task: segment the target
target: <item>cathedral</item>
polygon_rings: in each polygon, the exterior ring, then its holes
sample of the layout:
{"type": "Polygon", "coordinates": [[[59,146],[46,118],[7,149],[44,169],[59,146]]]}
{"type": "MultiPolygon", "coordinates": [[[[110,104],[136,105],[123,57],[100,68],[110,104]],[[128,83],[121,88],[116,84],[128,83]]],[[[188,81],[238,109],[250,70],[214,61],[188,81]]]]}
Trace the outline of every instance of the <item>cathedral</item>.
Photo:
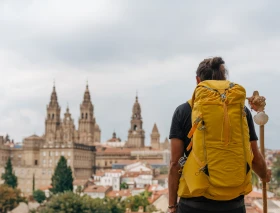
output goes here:
{"type": "Polygon", "coordinates": [[[51,183],[51,178],[60,156],[64,156],[67,160],[68,165],[72,167],[73,176],[75,180],[87,180],[98,170],[103,170],[115,168],[122,168],[131,163],[139,161],[145,161],[155,168],[169,164],[170,153],[169,148],[169,142],[167,138],[161,144],[160,139],[160,135],[156,124],[155,123],[150,136],[151,142],[151,146],[145,146],[145,132],[143,129],[143,121],[141,113],[141,108],[137,95],[132,110],[132,114],[128,134],[127,141],[121,141],[114,132],[112,138],[101,144],[101,130],[94,115],[94,107],[92,103],[88,84],[86,87],[80,107],[80,115],[78,123],[78,128],[76,128],[68,106],[62,118],[61,117],[61,109],[59,104],[55,86],[53,86],[49,104],[47,106],[45,125],[45,133],[41,136],[33,135],[24,139],[22,143],[16,144],[7,137],[0,136],[0,174],[4,172],[4,167],[9,157],[12,159],[13,166],[18,179],[18,184],[23,193],[27,195],[32,194],[32,185],[33,175],[35,178],[35,188],[49,187],[51,183]]]}
{"type": "Polygon", "coordinates": [[[47,107],[47,117],[45,121],[45,135],[43,136],[48,144],[66,144],[76,142],[82,144],[89,145],[93,145],[94,142],[100,142],[100,136],[101,132],[97,123],[94,116],[94,108],[91,99],[89,89],[87,84],[83,99],[83,101],[80,106],[80,112],[79,125],[77,130],[76,130],[74,122],[69,111],[69,107],[67,107],[63,120],[61,120],[60,113],[60,105],[59,107],[56,91],[54,86],[51,96],[50,104],[47,107]]]}

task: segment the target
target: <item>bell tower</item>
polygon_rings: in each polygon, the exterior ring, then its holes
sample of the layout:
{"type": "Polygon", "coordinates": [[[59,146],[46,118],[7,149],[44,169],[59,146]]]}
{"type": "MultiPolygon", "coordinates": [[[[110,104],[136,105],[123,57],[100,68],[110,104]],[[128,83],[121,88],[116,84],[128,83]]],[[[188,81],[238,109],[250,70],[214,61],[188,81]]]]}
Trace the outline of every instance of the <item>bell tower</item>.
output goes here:
{"type": "Polygon", "coordinates": [[[56,93],[55,86],[54,84],[53,89],[51,96],[51,99],[49,105],[47,105],[47,116],[45,120],[45,131],[46,141],[50,142],[54,142],[56,138],[56,133],[57,131],[60,127],[60,107],[58,103],[57,95],[56,93]]]}
{"type": "Polygon", "coordinates": [[[141,148],[144,147],[145,133],[145,132],[142,128],[143,123],[141,113],[141,107],[138,101],[138,96],[136,96],[136,98],[132,111],[131,124],[130,128],[128,132],[128,140],[126,144],[127,147],[141,148]]]}
{"type": "Polygon", "coordinates": [[[69,112],[69,108],[67,105],[66,113],[64,113],[64,118],[62,123],[63,137],[63,142],[65,143],[69,143],[74,142],[74,138],[75,128],[74,121],[71,116],[71,113],[69,112]]]}
{"type": "Polygon", "coordinates": [[[79,128],[78,127],[79,135],[79,142],[85,144],[91,145],[94,141],[94,129],[95,125],[94,108],[92,103],[91,100],[89,89],[87,83],[82,104],[80,105],[80,109],[79,128]]]}
{"type": "Polygon", "coordinates": [[[151,139],[151,147],[154,149],[160,149],[160,135],[156,124],[155,122],[153,129],[152,128],[151,139]]]}

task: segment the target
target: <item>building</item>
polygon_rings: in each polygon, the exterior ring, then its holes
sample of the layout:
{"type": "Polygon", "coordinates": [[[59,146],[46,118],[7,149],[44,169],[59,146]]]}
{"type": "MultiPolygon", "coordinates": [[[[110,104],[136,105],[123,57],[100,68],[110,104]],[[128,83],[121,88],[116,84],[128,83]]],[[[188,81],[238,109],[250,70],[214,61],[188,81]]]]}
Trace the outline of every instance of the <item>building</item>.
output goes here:
{"type": "MultiPolygon", "coordinates": [[[[151,146],[145,146],[145,132],[143,128],[143,121],[141,113],[141,107],[137,96],[133,105],[131,118],[127,141],[121,141],[114,132],[112,138],[105,143],[101,143],[101,130],[94,115],[94,106],[92,103],[88,84],[86,87],[80,106],[80,115],[77,129],[68,106],[65,113],[61,117],[61,111],[55,86],[53,86],[49,103],[46,108],[45,131],[43,135],[39,136],[34,134],[26,138],[19,144],[15,144],[13,140],[10,140],[8,134],[6,137],[0,136],[0,173],[4,173],[4,167],[9,157],[11,157],[13,166],[18,179],[19,187],[24,194],[28,195],[32,193],[33,183],[33,177],[35,180],[35,188],[45,188],[50,186],[52,175],[59,159],[62,155],[67,159],[67,163],[72,169],[74,180],[79,182],[83,181],[86,182],[98,170],[108,170],[118,167],[122,169],[127,165],[140,161],[148,163],[154,168],[168,165],[170,156],[169,145],[168,138],[164,142],[160,144],[160,136],[156,123],[154,126],[151,135],[151,146]]],[[[120,181],[118,176],[111,179],[113,190],[119,190],[120,181]]],[[[110,175],[102,181],[108,181],[110,175]]],[[[143,185],[145,181],[143,175],[142,179],[143,185]]]]}
{"type": "Polygon", "coordinates": [[[47,106],[47,110],[45,122],[45,133],[41,136],[33,135],[24,139],[23,143],[19,146],[10,141],[8,137],[0,136],[0,173],[4,173],[4,166],[10,156],[16,174],[18,178],[18,186],[24,194],[28,195],[32,193],[33,183],[33,177],[35,180],[35,188],[42,188],[50,186],[51,182],[51,178],[58,161],[61,156],[64,156],[67,160],[68,165],[71,166],[74,179],[88,179],[94,173],[95,163],[95,148],[93,145],[94,141],[100,141],[100,137],[101,131],[95,120],[93,109],[93,105],[90,98],[89,88],[87,84],[83,100],[80,106],[80,111],[79,126],[76,130],[72,117],[68,106],[62,119],[60,113],[61,113],[56,91],[54,85],[50,100],[47,106]]]}
{"type": "Polygon", "coordinates": [[[95,144],[97,150],[96,155],[96,168],[104,170],[109,169],[123,169],[127,165],[131,164],[135,162],[142,161],[149,163],[153,167],[160,167],[169,165],[170,155],[170,145],[167,137],[164,142],[160,142],[160,136],[158,128],[155,123],[151,134],[151,146],[145,146],[145,132],[143,128],[143,120],[141,112],[141,107],[139,101],[138,96],[136,96],[135,101],[132,108],[132,114],[130,124],[127,141],[121,141],[121,139],[116,137],[116,133],[114,131],[112,138],[108,140],[104,143],[95,143],[95,144]]]}

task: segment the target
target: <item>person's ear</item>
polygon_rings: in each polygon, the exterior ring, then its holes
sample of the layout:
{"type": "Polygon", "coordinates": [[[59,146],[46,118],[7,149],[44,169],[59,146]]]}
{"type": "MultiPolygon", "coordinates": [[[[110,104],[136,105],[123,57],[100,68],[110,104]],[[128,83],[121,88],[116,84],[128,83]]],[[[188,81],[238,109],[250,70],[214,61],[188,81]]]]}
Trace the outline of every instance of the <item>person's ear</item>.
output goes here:
{"type": "Polygon", "coordinates": [[[196,76],[197,85],[198,84],[202,81],[201,80],[200,77],[196,76]]]}

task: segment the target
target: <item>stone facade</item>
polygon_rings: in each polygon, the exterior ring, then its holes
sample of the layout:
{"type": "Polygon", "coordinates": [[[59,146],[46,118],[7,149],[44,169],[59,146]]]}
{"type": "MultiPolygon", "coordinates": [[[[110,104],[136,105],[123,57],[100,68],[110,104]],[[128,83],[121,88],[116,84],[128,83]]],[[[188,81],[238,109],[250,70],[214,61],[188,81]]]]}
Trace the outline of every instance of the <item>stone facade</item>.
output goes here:
{"type": "Polygon", "coordinates": [[[62,118],[61,117],[61,109],[59,104],[55,86],[53,87],[49,103],[46,108],[45,133],[41,136],[33,135],[24,139],[22,145],[17,145],[7,137],[0,136],[0,174],[4,172],[4,167],[9,157],[11,157],[15,172],[18,177],[19,188],[27,195],[32,194],[33,176],[35,179],[35,189],[50,187],[52,175],[60,157],[63,156],[67,159],[67,163],[71,166],[73,174],[74,180],[88,180],[98,169],[103,170],[111,169],[116,164],[125,165],[141,160],[158,165],[167,165],[169,151],[164,150],[169,148],[169,142],[167,138],[164,143],[160,143],[160,134],[155,123],[151,136],[151,146],[145,146],[145,134],[141,112],[141,107],[137,96],[133,106],[130,127],[127,141],[121,141],[114,132],[112,138],[105,143],[100,143],[101,131],[94,115],[94,107],[91,100],[88,84],[86,88],[80,108],[80,115],[77,130],[76,128],[68,106],[62,118]]]}
{"type": "Polygon", "coordinates": [[[138,101],[138,96],[136,96],[136,100],[133,107],[131,120],[131,124],[130,128],[128,132],[128,140],[126,144],[127,147],[138,148],[143,148],[145,145],[145,132],[142,127],[143,123],[141,113],[141,109],[140,105],[138,101]]]}
{"type": "Polygon", "coordinates": [[[61,156],[64,156],[67,160],[68,165],[70,165],[72,169],[74,179],[86,179],[90,178],[95,168],[95,148],[93,145],[94,141],[100,141],[101,131],[95,120],[93,110],[93,104],[91,103],[89,90],[87,84],[83,101],[80,107],[81,113],[78,131],[76,129],[68,107],[67,108],[62,120],[60,117],[60,108],[55,88],[54,86],[51,96],[51,99],[47,107],[47,114],[45,122],[45,134],[42,136],[33,135],[29,137],[25,138],[21,146],[16,146],[6,137],[0,136],[0,173],[4,173],[4,167],[9,157],[11,157],[14,170],[18,178],[18,186],[26,196],[32,193],[33,181],[33,176],[35,180],[35,187],[36,189],[48,186],[51,184],[51,178],[55,168],[61,156]]]}
{"type": "Polygon", "coordinates": [[[154,149],[160,149],[160,135],[156,124],[155,123],[151,134],[151,147],[154,149]]]}

